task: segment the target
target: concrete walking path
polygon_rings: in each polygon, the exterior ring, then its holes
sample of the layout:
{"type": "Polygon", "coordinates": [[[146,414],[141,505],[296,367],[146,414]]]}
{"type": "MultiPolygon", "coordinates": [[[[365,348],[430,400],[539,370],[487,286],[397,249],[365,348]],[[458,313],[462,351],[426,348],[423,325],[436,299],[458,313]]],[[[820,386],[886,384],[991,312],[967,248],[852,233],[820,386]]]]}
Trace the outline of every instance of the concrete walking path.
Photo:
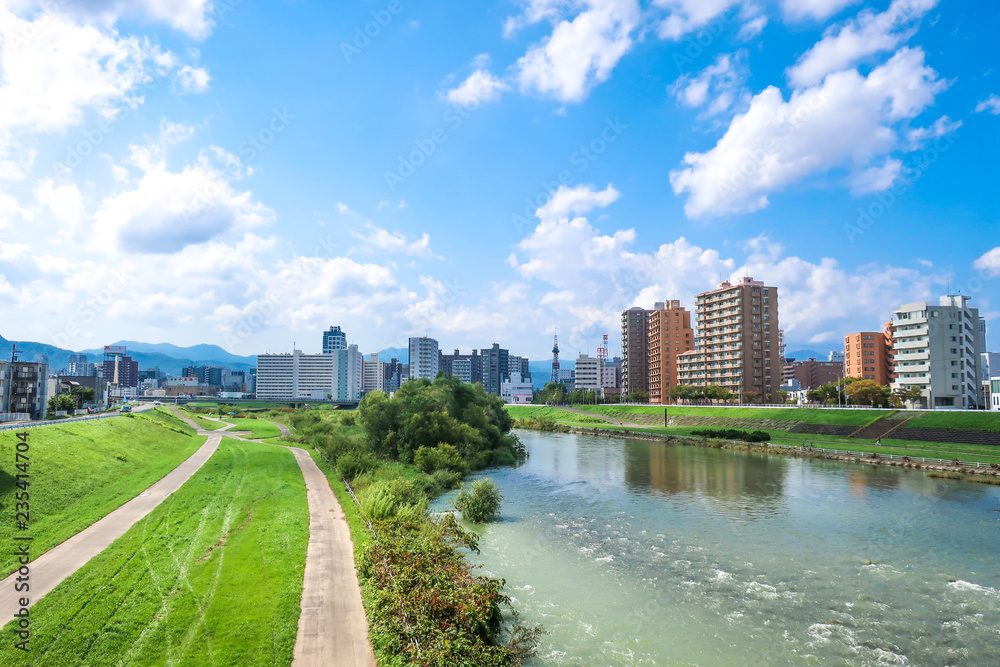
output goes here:
{"type": "MultiPolygon", "coordinates": [[[[288,447],[295,457],[306,485],[310,525],[297,636],[293,657],[293,667],[377,667],[368,638],[368,626],[353,556],[353,544],[343,510],[330,487],[329,481],[306,451],[297,447],[288,447]]],[[[278,426],[284,436],[291,433],[285,425],[270,422],[278,426]]],[[[198,429],[197,424],[175,410],[179,417],[198,429]]],[[[227,437],[254,443],[258,441],[233,435],[227,437]]],[[[219,430],[206,432],[223,435],[219,430]]]]}
{"type": "Polygon", "coordinates": [[[375,667],[376,663],[368,638],[368,626],[353,556],[353,544],[343,511],[331,489],[328,480],[305,450],[290,446],[305,479],[310,517],[310,529],[297,638],[294,650],[293,667],[375,667]]]}
{"type": "Polygon", "coordinates": [[[169,495],[177,491],[216,451],[222,436],[201,432],[209,436],[204,444],[190,457],[143,493],[129,501],[93,524],[30,562],[30,590],[26,592],[15,592],[16,572],[0,582],[0,617],[6,623],[20,607],[18,598],[27,597],[31,606],[102,551],[158,506],[169,495]]]}

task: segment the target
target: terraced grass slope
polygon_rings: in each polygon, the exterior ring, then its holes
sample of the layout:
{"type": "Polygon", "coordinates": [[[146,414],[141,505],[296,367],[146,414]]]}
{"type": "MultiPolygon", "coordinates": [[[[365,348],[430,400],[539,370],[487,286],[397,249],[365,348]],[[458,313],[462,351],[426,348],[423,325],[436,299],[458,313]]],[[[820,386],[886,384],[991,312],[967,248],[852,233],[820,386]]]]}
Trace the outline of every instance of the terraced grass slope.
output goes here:
{"type": "Polygon", "coordinates": [[[670,416],[714,417],[744,419],[792,421],[813,424],[827,424],[864,426],[878,419],[893,414],[893,410],[852,409],[848,410],[809,408],[764,408],[708,406],[623,406],[607,404],[595,406],[573,406],[592,412],[610,415],[624,414],[643,415],[658,415],[662,418],[665,408],[670,416]]]}
{"type": "MultiPolygon", "coordinates": [[[[126,416],[34,428],[29,431],[30,517],[30,534],[33,538],[32,554],[36,557],[82,530],[141,493],[194,453],[205,442],[179,420],[169,420],[152,412],[147,415],[126,416]]],[[[13,545],[13,504],[15,500],[15,431],[2,431],[0,435],[0,517],[0,544],[13,545]]],[[[5,576],[17,569],[13,549],[0,549],[0,576],[5,576]]]]}
{"type": "Polygon", "coordinates": [[[601,419],[550,406],[538,405],[523,405],[521,406],[505,406],[505,410],[515,419],[544,418],[565,422],[585,424],[590,423],[597,424],[608,423],[601,419]]]}
{"type": "Polygon", "coordinates": [[[938,411],[936,412],[929,412],[913,420],[906,426],[910,428],[920,428],[951,429],[969,431],[991,431],[1000,432],[1000,412],[983,412],[979,413],[938,411]]]}
{"type": "Polygon", "coordinates": [[[31,611],[33,633],[30,654],[14,649],[10,626],[0,632],[0,665],[110,665],[291,665],[297,629],[309,524],[305,487],[301,473],[292,453],[283,448],[226,439],[208,462],[185,485],[127,533],[36,604],[31,611]]]}

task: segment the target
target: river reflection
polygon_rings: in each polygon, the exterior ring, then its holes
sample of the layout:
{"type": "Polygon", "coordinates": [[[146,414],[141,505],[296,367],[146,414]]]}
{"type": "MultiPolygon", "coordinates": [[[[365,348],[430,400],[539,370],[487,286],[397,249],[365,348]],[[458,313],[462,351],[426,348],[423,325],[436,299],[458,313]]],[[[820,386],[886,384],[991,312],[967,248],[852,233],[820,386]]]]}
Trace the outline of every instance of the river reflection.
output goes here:
{"type": "Polygon", "coordinates": [[[488,471],[504,493],[503,521],[485,527],[478,557],[488,573],[505,578],[525,617],[542,622],[550,631],[537,664],[580,665],[938,664],[961,665],[993,664],[1000,623],[1000,574],[995,562],[1000,552],[1000,488],[934,479],[919,471],[723,451],[642,441],[527,432],[520,434],[532,456],[521,468],[488,471]]]}

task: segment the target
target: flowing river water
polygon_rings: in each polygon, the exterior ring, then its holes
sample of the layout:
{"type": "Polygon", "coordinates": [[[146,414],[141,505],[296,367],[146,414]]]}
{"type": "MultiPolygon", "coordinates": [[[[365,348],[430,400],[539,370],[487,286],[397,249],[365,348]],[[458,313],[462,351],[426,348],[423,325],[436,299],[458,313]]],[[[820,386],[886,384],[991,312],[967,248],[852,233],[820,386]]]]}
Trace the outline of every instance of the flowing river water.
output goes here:
{"type": "Polygon", "coordinates": [[[519,432],[531,455],[524,466],[487,471],[505,495],[502,521],[479,527],[482,554],[469,556],[488,574],[503,578],[525,621],[543,623],[547,632],[534,665],[1000,665],[1000,487],[931,478],[921,471],[753,454],[653,442],[578,435],[519,432]]]}

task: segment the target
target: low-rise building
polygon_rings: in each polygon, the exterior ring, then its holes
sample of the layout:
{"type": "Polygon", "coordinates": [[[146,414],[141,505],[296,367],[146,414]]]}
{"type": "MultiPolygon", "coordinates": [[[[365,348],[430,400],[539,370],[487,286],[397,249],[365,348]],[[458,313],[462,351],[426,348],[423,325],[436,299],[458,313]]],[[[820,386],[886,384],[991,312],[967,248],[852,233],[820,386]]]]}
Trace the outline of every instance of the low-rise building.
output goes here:
{"type": "Polygon", "coordinates": [[[44,419],[47,413],[47,381],[48,367],[45,363],[13,361],[0,361],[0,421],[23,419],[26,414],[30,420],[44,419]]]}
{"type": "Polygon", "coordinates": [[[512,372],[509,378],[501,383],[500,397],[507,403],[513,405],[518,405],[531,404],[533,397],[533,388],[530,379],[523,379],[520,372],[512,372]]]}

